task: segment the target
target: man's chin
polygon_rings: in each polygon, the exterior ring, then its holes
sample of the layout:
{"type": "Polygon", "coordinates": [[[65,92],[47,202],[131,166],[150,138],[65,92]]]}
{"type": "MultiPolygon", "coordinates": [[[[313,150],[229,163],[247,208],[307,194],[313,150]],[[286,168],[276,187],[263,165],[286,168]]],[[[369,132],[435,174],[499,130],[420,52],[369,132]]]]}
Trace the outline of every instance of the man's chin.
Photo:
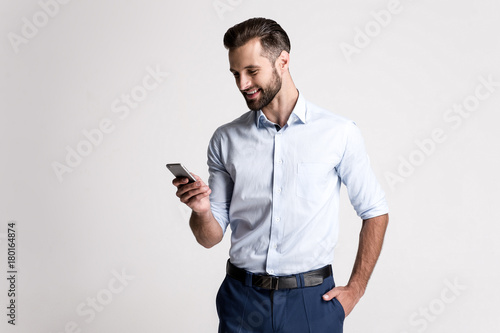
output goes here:
{"type": "Polygon", "coordinates": [[[259,111],[261,109],[260,105],[261,104],[256,101],[250,101],[246,100],[247,105],[250,110],[253,111],[259,111]]]}

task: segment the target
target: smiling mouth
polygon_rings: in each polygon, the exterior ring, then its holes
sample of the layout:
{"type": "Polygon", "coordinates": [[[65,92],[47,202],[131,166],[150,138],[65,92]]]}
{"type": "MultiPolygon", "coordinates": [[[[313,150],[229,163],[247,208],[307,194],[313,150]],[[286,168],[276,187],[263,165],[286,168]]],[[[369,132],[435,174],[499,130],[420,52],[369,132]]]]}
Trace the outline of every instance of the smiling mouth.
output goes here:
{"type": "Polygon", "coordinates": [[[256,98],[259,93],[260,89],[252,89],[254,90],[246,91],[244,93],[245,97],[249,99],[252,99],[256,98]]]}

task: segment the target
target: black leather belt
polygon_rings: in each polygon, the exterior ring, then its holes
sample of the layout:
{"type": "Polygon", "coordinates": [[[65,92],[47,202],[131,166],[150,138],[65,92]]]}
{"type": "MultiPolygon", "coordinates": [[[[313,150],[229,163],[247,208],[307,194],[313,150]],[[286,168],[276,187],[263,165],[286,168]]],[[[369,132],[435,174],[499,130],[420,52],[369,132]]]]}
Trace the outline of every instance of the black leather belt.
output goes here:
{"type": "MultiPolygon", "coordinates": [[[[270,290],[289,289],[293,289],[298,288],[297,281],[297,276],[302,275],[304,280],[304,287],[310,287],[322,284],[324,279],[332,275],[332,269],[330,264],[319,269],[312,271],[295,275],[285,276],[277,276],[263,275],[250,273],[252,276],[252,286],[270,290]]],[[[247,271],[239,268],[235,266],[228,260],[226,268],[226,271],[229,276],[243,283],[246,282],[247,271]]]]}

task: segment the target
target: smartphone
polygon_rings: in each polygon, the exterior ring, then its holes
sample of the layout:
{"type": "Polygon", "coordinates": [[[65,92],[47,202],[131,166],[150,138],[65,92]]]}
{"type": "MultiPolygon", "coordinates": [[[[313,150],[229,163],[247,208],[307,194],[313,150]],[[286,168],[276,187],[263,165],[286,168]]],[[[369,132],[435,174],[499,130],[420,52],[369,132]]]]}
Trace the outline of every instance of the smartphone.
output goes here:
{"type": "Polygon", "coordinates": [[[193,175],[188,171],[186,167],[179,163],[173,163],[171,164],[167,164],[166,167],[171,171],[174,176],[179,177],[184,177],[189,179],[189,183],[195,182],[197,181],[193,175]]]}

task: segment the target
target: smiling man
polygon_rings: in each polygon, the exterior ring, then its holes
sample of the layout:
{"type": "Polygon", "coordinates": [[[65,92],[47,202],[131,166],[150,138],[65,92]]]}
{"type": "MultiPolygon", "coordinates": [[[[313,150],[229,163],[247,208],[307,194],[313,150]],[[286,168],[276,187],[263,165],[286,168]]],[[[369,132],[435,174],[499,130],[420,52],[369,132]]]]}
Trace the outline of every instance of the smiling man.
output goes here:
{"type": "Polygon", "coordinates": [[[290,41],[285,31],[274,21],[262,18],[253,18],[228,29],[224,37],[224,45],[228,50],[230,70],[250,110],[237,119],[216,129],[208,147],[209,187],[196,175],[197,182],[189,184],[186,178],[174,178],[178,198],[192,209],[190,226],[198,242],[208,248],[220,242],[229,225],[231,229],[231,245],[226,277],[219,290],[216,303],[220,321],[219,332],[271,332],[302,333],[342,332],[344,320],[362,296],[380,253],[388,220],[388,210],[384,194],[371,169],[360,131],[354,123],[308,102],[296,88],[289,71],[290,55],[290,41]],[[331,265],[338,236],[339,191],[342,183],[346,186],[350,201],[362,221],[358,252],[350,279],[346,286],[335,287],[331,265]]]}

